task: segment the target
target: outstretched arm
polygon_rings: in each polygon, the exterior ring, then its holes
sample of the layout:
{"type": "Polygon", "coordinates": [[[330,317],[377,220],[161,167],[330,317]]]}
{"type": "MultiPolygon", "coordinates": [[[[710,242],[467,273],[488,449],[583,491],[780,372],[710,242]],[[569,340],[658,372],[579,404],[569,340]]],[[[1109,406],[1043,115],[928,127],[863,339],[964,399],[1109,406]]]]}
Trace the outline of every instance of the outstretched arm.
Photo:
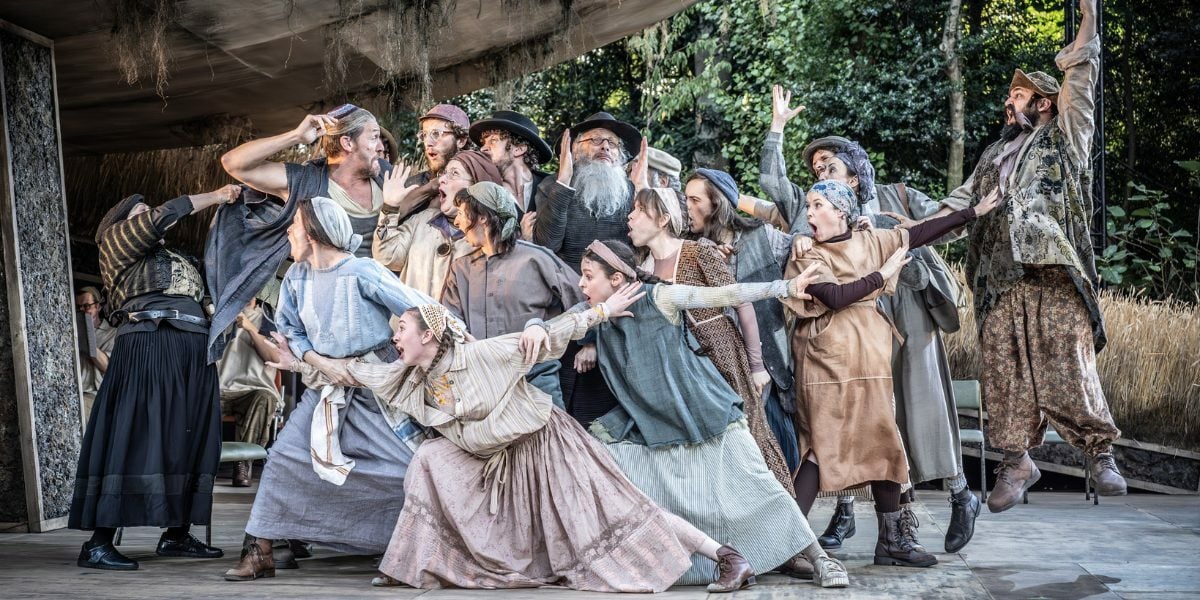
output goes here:
{"type": "Polygon", "coordinates": [[[746,283],[715,287],[701,287],[682,285],[657,285],[654,289],[654,302],[664,314],[671,315],[683,310],[698,308],[718,308],[738,305],[770,298],[807,298],[806,287],[815,280],[812,276],[818,267],[812,266],[792,279],[761,283],[746,283]]]}
{"type": "Polygon", "coordinates": [[[222,166],[230,176],[261,192],[287,200],[288,194],[288,186],[286,170],[284,164],[267,160],[272,156],[282,151],[300,144],[311,144],[326,132],[327,127],[336,124],[336,119],[328,115],[309,115],[293,130],[271,137],[249,141],[231,150],[221,157],[222,166]]]}
{"type": "Polygon", "coordinates": [[[1057,101],[1059,113],[1058,125],[1065,135],[1071,157],[1078,165],[1088,165],[1095,126],[1095,88],[1099,76],[1100,42],[1096,27],[1096,0],[1080,0],[1079,5],[1082,18],[1076,38],[1072,45],[1065,48],[1056,55],[1056,64],[1065,76],[1057,101]]]}

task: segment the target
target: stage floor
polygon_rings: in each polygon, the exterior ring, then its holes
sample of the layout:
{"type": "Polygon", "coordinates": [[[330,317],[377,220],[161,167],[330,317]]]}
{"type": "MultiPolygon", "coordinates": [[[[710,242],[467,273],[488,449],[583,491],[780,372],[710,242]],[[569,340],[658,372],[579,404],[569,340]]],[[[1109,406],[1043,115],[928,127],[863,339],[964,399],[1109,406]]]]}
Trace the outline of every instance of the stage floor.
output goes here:
{"type": "MultiPolygon", "coordinates": [[[[845,598],[907,598],[1200,599],[1200,496],[1137,495],[1102,499],[1100,507],[1084,501],[1082,493],[1032,493],[1028,504],[994,516],[983,509],[974,540],[958,555],[941,552],[949,511],[945,492],[921,491],[916,509],[921,523],[920,538],[929,550],[936,550],[940,564],[926,570],[872,565],[876,526],[870,504],[859,503],[857,533],[837,554],[849,567],[852,587],[842,590],[821,590],[808,582],[777,575],[760,576],[758,586],[735,594],[738,600],[786,598],[814,595],[845,598]]],[[[254,489],[231,489],[226,480],[218,484],[213,543],[226,550],[227,558],[212,560],[165,559],[152,554],[161,530],[148,528],[126,530],[121,550],[142,563],[140,571],[116,573],[77,568],[74,563],[86,533],[64,530],[43,534],[0,534],[0,598],[127,598],[378,598],[438,600],[495,598],[536,598],[540,600],[613,596],[547,589],[502,591],[420,590],[405,588],[372,588],[368,583],[375,573],[373,558],[343,555],[318,547],[313,558],[300,561],[300,570],[279,571],[276,578],[246,583],[223,582],[221,574],[235,563],[254,489]]],[[[677,587],[655,597],[677,599],[710,597],[702,587],[677,587]]],[[[832,500],[819,500],[811,520],[819,534],[832,512],[832,500]]]]}

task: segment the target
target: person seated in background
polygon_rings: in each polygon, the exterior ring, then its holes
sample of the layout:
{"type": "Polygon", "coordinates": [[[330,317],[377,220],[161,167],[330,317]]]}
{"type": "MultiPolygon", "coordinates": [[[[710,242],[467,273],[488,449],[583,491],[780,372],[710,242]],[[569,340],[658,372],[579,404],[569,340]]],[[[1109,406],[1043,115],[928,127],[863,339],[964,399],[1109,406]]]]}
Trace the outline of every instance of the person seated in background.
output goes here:
{"type": "MultiPolygon", "coordinates": [[[[103,307],[103,296],[97,288],[92,286],[82,287],[75,298],[75,309],[87,315],[93,324],[95,335],[95,353],[81,356],[80,365],[83,424],[85,428],[98,391],[108,367],[110,357],[116,337],[116,328],[111,326],[104,318],[103,307]]],[[[79,335],[86,335],[85,331],[80,331],[79,335]]]]}
{"type": "MultiPolygon", "coordinates": [[[[277,361],[276,348],[266,336],[275,329],[264,313],[267,305],[253,297],[237,319],[237,328],[234,337],[226,347],[224,355],[217,364],[220,381],[221,415],[235,415],[235,440],[265,447],[271,438],[274,414],[282,406],[282,397],[275,383],[276,371],[265,363],[277,361]]],[[[252,477],[252,465],[250,461],[236,462],[233,478],[233,487],[249,487],[252,477]]]]}

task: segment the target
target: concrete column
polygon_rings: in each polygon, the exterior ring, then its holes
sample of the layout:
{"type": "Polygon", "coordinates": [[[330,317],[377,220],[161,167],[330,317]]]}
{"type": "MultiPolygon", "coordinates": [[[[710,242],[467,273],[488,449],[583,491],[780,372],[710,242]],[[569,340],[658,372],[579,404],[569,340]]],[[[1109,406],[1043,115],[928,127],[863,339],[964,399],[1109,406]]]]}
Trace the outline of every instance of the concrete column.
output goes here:
{"type": "Polygon", "coordinates": [[[68,230],[64,188],[52,41],[0,20],[0,169],[0,259],[4,265],[0,273],[0,527],[37,532],[66,526],[81,438],[81,409],[68,230]]]}

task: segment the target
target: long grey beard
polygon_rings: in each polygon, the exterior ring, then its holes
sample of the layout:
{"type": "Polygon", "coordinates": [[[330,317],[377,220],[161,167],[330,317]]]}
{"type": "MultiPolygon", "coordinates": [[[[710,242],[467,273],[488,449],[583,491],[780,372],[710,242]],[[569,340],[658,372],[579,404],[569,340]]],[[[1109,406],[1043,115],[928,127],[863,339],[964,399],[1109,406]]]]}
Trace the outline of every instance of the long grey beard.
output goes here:
{"type": "Polygon", "coordinates": [[[592,215],[598,217],[606,217],[614,215],[627,206],[629,191],[628,179],[622,168],[598,162],[586,161],[577,161],[574,167],[575,171],[571,182],[576,191],[577,198],[592,215]]]}

